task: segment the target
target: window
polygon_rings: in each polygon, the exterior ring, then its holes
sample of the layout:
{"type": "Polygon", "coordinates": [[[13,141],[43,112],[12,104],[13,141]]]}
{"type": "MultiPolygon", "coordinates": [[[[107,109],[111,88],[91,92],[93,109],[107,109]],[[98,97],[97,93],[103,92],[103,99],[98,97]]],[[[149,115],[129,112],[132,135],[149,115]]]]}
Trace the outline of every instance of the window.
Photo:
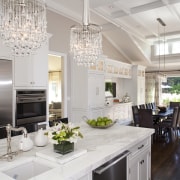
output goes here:
{"type": "Polygon", "coordinates": [[[165,44],[163,43],[154,45],[154,56],[165,55],[163,54],[167,55],[171,55],[180,54],[180,41],[177,41],[173,42],[166,42],[165,44]]]}
{"type": "Polygon", "coordinates": [[[165,55],[169,54],[169,51],[168,44],[163,45],[165,44],[159,44],[161,45],[156,45],[155,50],[155,54],[156,56],[160,55],[164,55],[165,53],[165,55]]]}
{"type": "Polygon", "coordinates": [[[172,54],[175,54],[180,53],[180,42],[174,42],[172,45],[172,54]]]}

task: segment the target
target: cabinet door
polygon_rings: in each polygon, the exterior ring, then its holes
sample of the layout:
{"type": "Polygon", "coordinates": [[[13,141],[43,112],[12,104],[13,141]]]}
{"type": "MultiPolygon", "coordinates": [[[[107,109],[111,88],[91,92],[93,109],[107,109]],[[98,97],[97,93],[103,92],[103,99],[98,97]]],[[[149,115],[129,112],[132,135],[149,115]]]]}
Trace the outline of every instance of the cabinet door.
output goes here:
{"type": "Polygon", "coordinates": [[[33,86],[42,87],[46,87],[48,84],[48,47],[45,43],[36,53],[36,54],[32,56],[32,72],[33,86]]]}
{"type": "Polygon", "coordinates": [[[139,172],[140,174],[140,180],[150,180],[151,174],[150,176],[151,170],[151,159],[150,152],[147,148],[147,150],[143,152],[141,157],[139,161],[140,169],[139,168],[140,172],[139,172]]]}
{"type": "Polygon", "coordinates": [[[89,101],[88,105],[91,109],[92,108],[104,107],[105,99],[105,86],[104,75],[102,74],[89,74],[88,81],[88,101],[89,101]]]}
{"type": "Polygon", "coordinates": [[[138,103],[136,104],[144,104],[145,102],[145,78],[143,77],[138,77],[137,82],[138,87],[137,88],[137,99],[138,97],[137,101],[138,103]]]}
{"type": "Polygon", "coordinates": [[[33,83],[32,76],[32,71],[31,73],[32,68],[31,57],[16,57],[14,61],[13,60],[14,66],[14,86],[19,87],[26,87],[31,85],[31,87],[33,83]]]}
{"type": "Polygon", "coordinates": [[[48,83],[48,59],[47,46],[43,46],[42,48],[37,51],[35,55],[33,55],[25,57],[16,57],[14,61],[14,86],[17,87],[46,87],[48,83]]]}
{"type": "Polygon", "coordinates": [[[140,180],[139,174],[140,170],[139,157],[140,156],[136,156],[136,157],[130,160],[129,161],[128,176],[128,180],[140,180]]]}
{"type": "Polygon", "coordinates": [[[2,40],[0,40],[0,59],[6,59],[11,60],[12,58],[12,56],[11,49],[5,45],[4,45],[2,40]]]}
{"type": "Polygon", "coordinates": [[[146,149],[131,159],[129,159],[128,163],[129,165],[128,180],[150,180],[151,178],[151,161],[150,148],[148,148],[146,149]]]}

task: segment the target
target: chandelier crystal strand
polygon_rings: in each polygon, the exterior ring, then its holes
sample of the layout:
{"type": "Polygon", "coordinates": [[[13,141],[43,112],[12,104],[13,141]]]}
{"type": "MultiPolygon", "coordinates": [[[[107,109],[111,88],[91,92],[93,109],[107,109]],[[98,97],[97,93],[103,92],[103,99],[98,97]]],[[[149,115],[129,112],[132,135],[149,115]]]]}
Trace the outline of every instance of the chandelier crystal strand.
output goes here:
{"type": "Polygon", "coordinates": [[[0,33],[1,37],[4,41],[4,44],[11,48],[15,56],[24,56],[29,55],[35,52],[47,39],[47,34],[46,30],[47,26],[46,15],[46,11],[45,4],[43,0],[0,0],[0,6],[1,4],[0,13],[0,33]]]}
{"type": "Polygon", "coordinates": [[[101,27],[95,24],[88,24],[88,0],[84,0],[84,8],[83,25],[81,26],[73,26],[71,27],[70,40],[70,51],[72,52],[73,56],[73,58],[78,65],[88,67],[95,65],[99,57],[102,53],[102,42],[101,27]]]}

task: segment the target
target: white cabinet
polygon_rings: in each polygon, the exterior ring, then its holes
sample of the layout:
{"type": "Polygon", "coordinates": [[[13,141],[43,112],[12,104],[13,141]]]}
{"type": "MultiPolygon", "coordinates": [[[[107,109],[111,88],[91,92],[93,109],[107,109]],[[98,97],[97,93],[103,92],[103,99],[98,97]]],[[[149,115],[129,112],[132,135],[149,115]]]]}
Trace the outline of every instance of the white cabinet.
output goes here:
{"type": "Polygon", "coordinates": [[[3,59],[12,60],[13,58],[11,51],[11,49],[3,44],[3,42],[0,38],[0,59],[3,59]]]}
{"type": "Polygon", "coordinates": [[[151,178],[151,141],[149,137],[148,139],[147,139],[135,146],[130,150],[131,152],[131,153],[128,158],[128,180],[150,180],[151,178]]]}
{"type": "Polygon", "coordinates": [[[104,108],[105,96],[105,80],[103,70],[103,60],[99,61],[99,63],[95,66],[89,69],[90,68],[79,66],[77,66],[75,62],[72,60],[71,79],[71,102],[72,107],[71,116],[71,121],[77,121],[75,122],[82,120],[82,116],[87,116],[88,118],[92,118],[94,117],[103,115],[102,112],[102,108],[104,108]]]}
{"type": "Polygon", "coordinates": [[[110,59],[106,59],[105,64],[105,75],[112,78],[112,77],[123,78],[131,78],[132,74],[132,65],[130,64],[125,63],[115,60],[110,59]]]}
{"type": "Polygon", "coordinates": [[[104,75],[102,74],[89,73],[88,78],[88,104],[89,108],[97,108],[102,107],[104,106],[105,96],[105,84],[104,75]]]}
{"type": "Polygon", "coordinates": [[[92,180],[92,173],[88,173],[90,174],[85,175],[82,177],[77,180],[92,180]]]}
{"type": "Polygon", "coordinates": [[[42,48],[41,46],[41,49],[37,50],[36,54],[30,56],[24,57],[16,57],[13,62],[14,76],[14,87],[17,88],[23,88],[43,87],[47,87],[48,83],[48,49],[47,44],[44,44],[42,48]]]}
{"type": "Polygon", "coordinates": [[[132,79],[128,80],[129,81],[125,80],[123,82],[124,88],[124,92],[127,92],[130,97],[132,102],[136,105],[143,104],[145,103],[145,68],[144,66],[134,65],[132,68],[132,79]]]}

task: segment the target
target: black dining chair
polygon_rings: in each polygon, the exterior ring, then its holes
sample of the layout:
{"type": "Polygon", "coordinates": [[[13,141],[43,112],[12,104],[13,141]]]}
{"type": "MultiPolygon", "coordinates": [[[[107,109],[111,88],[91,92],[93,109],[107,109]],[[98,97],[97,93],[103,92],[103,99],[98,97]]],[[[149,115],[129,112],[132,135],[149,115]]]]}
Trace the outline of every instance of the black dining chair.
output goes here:
{"type": "Polygon", "coordinates": [[[146,105],[146,109],[152,109],[151,103],[147,103],[146,105]]]}
{"type": "Polygon", "coordinates": [[[176,107],[180,107],[180,102],[174,102],[170,101],[169,103],[169,107],[172,108],[176,107]]]}
{"type": "Polygon", "coordinates": [[[64,117],[66,118],[58,118],[52,121],[49,121],[49,126],[51,127],[55,125],[56,123],[60,123],[61,122],[67,124],[68,122],[68,117],[64,117]]]}
{"type": "Polygon", "coordinates": [[[141,109],[146,109],[146,108],[145,104],[140,104],[139,107],[141,109]]]}
{"type": "Polygon", "coordinates": [[[134,123],[134,126],[139,126],[139,119],[138,115],[139,117],[138,112],[138,107],[139,106],[136,105],[132,106],[132,110],[134,123]]]}
{"type": "Polygon", "coordinates": [[[174,106],[173,111],[172,117],[169,117],[161,122],[160,124],[159,122],[159,125],[161,128],[164,134],[169,133],[167,132],[171,132],[176,133],[177,131],[177,124],[178,120],[177,122],[178,119],[179,107],[175,107],[174,106]]]}
{"type": "Polygon", "coordinates": [[[180,106],[178,110],[177,121],[177,134],[180,130],[180,106]]]}
{"type": "Polygon", "coordinates": [[[154,137],[156,137],[159,133],[159,125],[154,123],[153,121],[152,110],[153,109],[139,109],[139,127],[151,128],[155,129],[155,133],[154,137]]]}
{"type": "Polygon", "coordinates": [[[156,109],[156,105],[155,102],[152,102],[151,105],[152,109],[156,109]]]}

